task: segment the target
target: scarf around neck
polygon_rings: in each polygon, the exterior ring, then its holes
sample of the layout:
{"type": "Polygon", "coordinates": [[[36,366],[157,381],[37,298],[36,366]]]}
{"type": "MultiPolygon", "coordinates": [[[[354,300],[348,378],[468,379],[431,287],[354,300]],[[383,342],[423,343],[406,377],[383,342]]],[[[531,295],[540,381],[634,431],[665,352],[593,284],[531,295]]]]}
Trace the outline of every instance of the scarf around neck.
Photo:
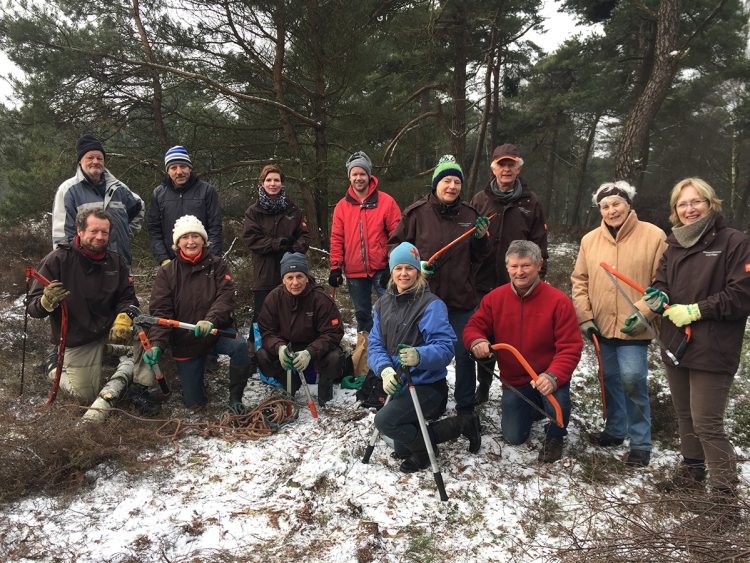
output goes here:
{"type": "Polygon", "coordinates": [[[81,253],[92,260],[98,261],[103,260],[106,256],[106,250],[96,253],[82,246],[80,240],[80,236],[76,235],[74,239],[74,243],[81,253]]]}
{"type": "Polygon", "coordinates": [[[708,229],[713,225],[715,216],[714,211],[710,211],[705,215],[694,223],[686,225],[682,225],[673,227],[672,231],[678,243],[684,248],[690,248],[696,244],[703,236],[708,229]]]}
{"type": "Polygon", "coordinates": [[[497,184],[497,179],[493,178],[490,184],[490,188],[493,194],[500,199],[502,204],[506,205],[519,199],[521,195],[522,187],[519,177],[516,179],[512,190],[505,192],[501,190],[497,184]]]}
{"type": "Polygon", "coordinates": [[[269,214],[278,214],[283,212],[288,208],[289,203],[286,197],[285,187],[284,189],[283,187],[277,196],[273,197],[268,194],[262,186],[259,186],[259,196],[258,201],[261,208],[269,214]]]}

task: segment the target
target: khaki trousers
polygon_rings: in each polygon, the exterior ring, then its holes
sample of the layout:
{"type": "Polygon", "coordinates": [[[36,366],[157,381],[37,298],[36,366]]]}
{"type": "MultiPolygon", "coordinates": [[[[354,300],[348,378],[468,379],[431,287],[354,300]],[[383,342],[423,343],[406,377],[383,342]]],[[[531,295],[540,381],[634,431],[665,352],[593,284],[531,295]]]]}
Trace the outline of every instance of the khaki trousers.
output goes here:
{"type": "MultiPolygon", "coordinates": [[[[66,348],[60,382],[60,388],[70,394],[82,405],[90,405],[95,400],[101,386],[102,368],[102,361],[104,353],[106,338],[98,340],[78,347],[66,348]]],[[[56,369],[55,367],[48,374],[50,381],[54,381],[56,369]]]]}

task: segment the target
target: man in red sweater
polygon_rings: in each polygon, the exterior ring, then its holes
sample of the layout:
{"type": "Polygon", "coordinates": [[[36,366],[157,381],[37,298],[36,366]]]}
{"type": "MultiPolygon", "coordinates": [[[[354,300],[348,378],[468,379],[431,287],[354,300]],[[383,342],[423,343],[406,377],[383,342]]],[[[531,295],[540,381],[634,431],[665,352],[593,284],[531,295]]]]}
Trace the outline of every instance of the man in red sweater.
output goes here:
{"type": "MultiPolygon", "coordinates": [[[[572,302],[565,294],[540,279],[543,262],[540,247],[531,241],[515,240],[510,245],[505,257],[510,283],[497,287],[485,296],[464,329],[462,341],[476,359],[490,358],[492,342],[510,344],[520,352],[539,376],[538,381],[532,381],[530,375],[510,352],[501,349],[497,354],[504,386],[511,385],[538,407],[554,416],[552,405],[544,396],[550,394],[556,398],[562,408],[565,429],[548,423],[545,428],[545,437],[538,459],[544,463],[560,460],[570,412],[570,381],[572,373],[579,361],[583,344],[572,302]]],[[[523,443],[528,439],[533,422],[541,417],[539,413],[515,393],[505,389],[502,396],[502,433],[505,440],[514,445],[523,443]]]]}

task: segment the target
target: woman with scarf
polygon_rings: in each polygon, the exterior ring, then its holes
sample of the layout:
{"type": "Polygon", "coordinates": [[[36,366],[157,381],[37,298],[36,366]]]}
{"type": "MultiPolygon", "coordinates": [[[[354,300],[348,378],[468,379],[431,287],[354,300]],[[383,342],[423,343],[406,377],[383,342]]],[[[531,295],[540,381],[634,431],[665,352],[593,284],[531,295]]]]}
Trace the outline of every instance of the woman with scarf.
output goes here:
{"type": "Polygon", "coordinates": [[[700,178],[686,178],[675,185],[670,196],[672,232],[667,239],[668,246],[659,264],[654,284],[643,295],[644,302],[656,313],[663,313],[661,340],[674,353],[685,336],[685,328],[690,327],[692,336],[677,366],[662,352],[678,424],[683,459],[672,479],[660,484],[662,489],[702,489],[708,468],[708,480],[717,508],[730,507],[729,516],[737,517],[736,494],[737,477],[735,453],[724,429],[723,419],[733,378],[738,368],[747,318],[750,313],[750,239],[744,233],[726,226],[721,215],[721,203],[712,187],[700,178]]]}
{"type": "Polygon", "coordinates": [[[634,311],[632,302],[647,320],[651,321],[657,316],[641,301],[639,293],[621,282],[622,289],[629,296],[630,302],[617,292],[606,271],[599,265],[604,261],[644,288],[653,282],[657,266],[666,247],[664,231],[655,225],[640,220],[632,207],[636,189],[625,181],[602,183],[592,196],[592,203],[599,209],[602,219],[601,224],[582,238],[577,260],[571,277],[573,301],[582,333],[590,340],[598,339],[601,349],[607,419],[603,430],[588,435],[589,441],[601,447],[619,446],[629,436],[629,452],[625,460],[626,466],[643,467],[649,465],[652,446],[651,437],[651,420],[648,390],[648,345],[653,336],[634,311]]]}
{"type": "MultiPolygon", "coordinates": [[[[374,309],[374,324],[368,338],[368,365],[383,380],[383,389],[392,398],[375,416],[375,425],[386,438],[392,440],[396,457],[404,459],[399,469],[407,474],[429,466],[429,456],[419,425],[415,407],[400,369],[408,369],[424,416],[429,420],[443,413],[448,399],[447,367],[453,356],[456,336],[448,320],[448,312],[444,303],[432,293],[420,269],[420,255],[414,245],[404,241],[392,250],[389,259],[390,277],[386,292],[376,303],[374,309]]],[[[457,438],[461,431],[460,419],[454,416],[429,424],[430,441],[437,444],[457,438]]]]}
{"type": "Polygon", "coordinates": [[[263,167],[259,177],[259,192],[258,201],[250,206],[245,213],[243,239],[252,253],[254,273],[254,279],[252,287],[254,294],[254,311],[253,322],[257,321],[266,297],[281,281],[280,262],[283,255],[287,252],[307,253],[310,242],[310,235],[302,215],[302,210],[288,198],[283,184],[285,176],[279,167],[273,163],[263,167]]]}
{"type": "Polygon", "coordinates": [[[474,410],[475,403],[476,369],[475,363],[463,345],[461,336],[464,328],[476,307],[477,299],[473,269],[485,258],[489,249],[487,233],[489,220],[460,198],[464,173],[451,154],[440,158],[432,178],[432,191],[406,209],[400,222],[388,242],[394,246],[402,242],[411,242],[426,259],[470,229],[476,227],[474,234],[448,250],[428,267],[426,260],[421,263],[422,271],[427,278],[431,291],[445,303],[448,309],[448,318],[457,338],[455,342],[455,385],[454,394],[457,412],[464,422],[469,438],[471,453],[477,452],[480,446],[480,430],[479,419],[474,410]]]}

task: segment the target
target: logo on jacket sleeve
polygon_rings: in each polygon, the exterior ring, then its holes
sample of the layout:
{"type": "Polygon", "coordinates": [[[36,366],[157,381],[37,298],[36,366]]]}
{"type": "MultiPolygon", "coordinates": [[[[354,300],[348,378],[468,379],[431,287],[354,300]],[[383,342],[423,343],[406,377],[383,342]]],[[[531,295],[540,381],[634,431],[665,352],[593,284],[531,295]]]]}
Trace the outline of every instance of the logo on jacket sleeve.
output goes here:
{"type": "Polygon", "coordinates": [[[335,318],[331,320],[331,325],[334,326],[334,327],[339,325],[339,319],[335,318]]]}
{"type": "Polygon", "coordinates": [[[746,264],[745,265],[745,271],[746,273],[750,272],[750,263],[746,264]]]}

